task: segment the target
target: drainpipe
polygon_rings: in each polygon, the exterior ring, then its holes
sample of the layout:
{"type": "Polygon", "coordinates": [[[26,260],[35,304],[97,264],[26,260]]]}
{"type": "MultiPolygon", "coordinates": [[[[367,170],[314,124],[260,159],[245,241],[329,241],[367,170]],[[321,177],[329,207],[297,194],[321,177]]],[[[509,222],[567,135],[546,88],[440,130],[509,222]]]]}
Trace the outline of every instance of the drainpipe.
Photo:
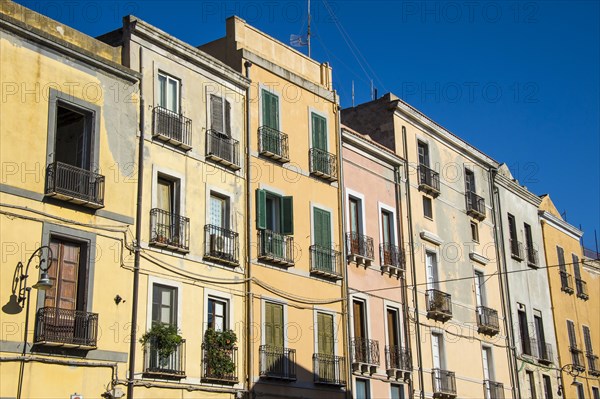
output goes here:
{"type": "MultiPolygon", "coordinates": [[[[140,115],[139,129],[140,133],[138,151],[138,175],[136,213],[136,241],[134,245],[134,270],[132,294],[132,305],[129,358],[129,369],[127,379],[127,399],[133,399],[136,348],[137,340],[136,334],[137,322],[139,287],[140,259],[140,253],[142,234],[142,215],[144,156],[144,111],[145,111],[142,79],[139,83],[140,115]]],[[[140,46],[139,53],[139,61],[140,71],[143,80],[143,50],[140,46]]]]}
{"type": "Polygon", "coordinates": [[[499,284],[500,288],[501,300],[504,305],[504,328],[507,333],[509,342],[509,349],[507,352],[510,371],[512,396],[515,398],[520,399],[520,385],[518,375],[518,370],[516,361],[517,357],[516,353],[514,335],[514,327],[512,317],[512,308],[510,300],[510,292],[506,267],[506,258],[503,238],[504,234],[503,230],[501,201],[499,199],[499,192],[494,183],[497,171],[491,168],[490,173],[490,188],[492,203],[492,213],[494,228],[494,237],[496,241],[495,249],[498,262],[498,270],[500,274],[499,284]],[[499,218],[497,216],[496,209],[498,210],[499,218]],[[500,230],[498,233],[498,226],[500,230]]]}
{"type": "MultiPolygon", "coordinates": [[[[246,290],[247,294],[246,305],[246,343],[247,389],[250,396],[253,388],[253,339],[252,335],[253,331],[253,304],[252,281],[251,258],[251,224],[248,217],[251,215],[250,168],[250,132],[251,128],[250,93],[251,87],[250,84],[246,90],[246,162],[246,216],[245,220],[246,226],[246,290]]],[[[249,61],[244,61],[245,77],[250,81],[250,69],[253,64],[249,61]]]]}
{"type": "MultiPolygon", "coordinates": [[[[422,358],[419,314],[417,288],[416,277],[416,265],[414,253],[414,240],[413,235],[412,212],[410,189],[410,174],[408,168],[406,130],[405,126],[402,126],[403,156],[407,173],[405,187],[407,199],[407,209],[409,236],[409,244],[411,252],[411,265],[412,279],[413,301],[415,312],[415,327],[417,345],[416,346],[417,352],[420,392],[420,398],[425,399],[424,390],[423,363],[422,358]]],[[[412,391],[408,394],[412,397],[412,391]]]]}

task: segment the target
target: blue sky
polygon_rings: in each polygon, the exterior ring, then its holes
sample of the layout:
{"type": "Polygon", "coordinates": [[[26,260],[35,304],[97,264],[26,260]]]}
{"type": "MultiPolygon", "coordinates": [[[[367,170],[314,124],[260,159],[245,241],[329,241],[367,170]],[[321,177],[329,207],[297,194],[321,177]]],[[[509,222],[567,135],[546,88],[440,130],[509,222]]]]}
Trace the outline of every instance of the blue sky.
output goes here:
{"type": "MultiPolygon", "coordinates": [[[[391,91],[425,113],[437,122],[497,160],[508,164],[516,178],[536,194],[550,193],[557,206],[571,224],[583,227],[585,246],[594,247],[594,229],[600,230],[600,1],[352,1],[312,0],[312,57],[320,61],[330,61],[334,71],[334,84],[340,95],[343,108],[352,105],[351,88],[354,80],[356,104],[370,100],[372,80],[380,95],[391,91]]],[[[18,0],[24,5],[93,36],[99,35],[120,26],[122,16],[131,13],[189,43],[197,45],[222,37],[225,32],[225,18],[234,14],[279,40],[289,43],[289,35],[306,33],[307,1],[176,1],[156,0],[136,1],[18,0]]]]}

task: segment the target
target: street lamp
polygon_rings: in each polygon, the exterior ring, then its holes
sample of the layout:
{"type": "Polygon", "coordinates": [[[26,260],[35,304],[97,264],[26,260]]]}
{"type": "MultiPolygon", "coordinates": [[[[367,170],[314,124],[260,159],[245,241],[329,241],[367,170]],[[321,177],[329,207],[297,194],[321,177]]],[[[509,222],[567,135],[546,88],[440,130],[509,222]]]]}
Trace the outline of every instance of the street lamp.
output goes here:
{"type": "Polygon", "coordinates": [[[576,365],[572,364],[568,364],[564,366],[559,370],[559,375],[557,376],[558,384],[557,396],[562,396],[564,389],[562,382],[561,373],[564,371],[574,378],[571,384],[572,385],[577,385],[577,383],[576,378],[580,375],[581,371],[576,365]]]}

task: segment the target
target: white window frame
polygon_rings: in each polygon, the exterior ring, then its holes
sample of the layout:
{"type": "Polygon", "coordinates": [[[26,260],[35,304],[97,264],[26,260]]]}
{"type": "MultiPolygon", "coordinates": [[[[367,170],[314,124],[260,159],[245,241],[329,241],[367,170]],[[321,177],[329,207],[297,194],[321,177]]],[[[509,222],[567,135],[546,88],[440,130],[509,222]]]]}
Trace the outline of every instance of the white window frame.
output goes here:
{"type": "Polygon", "coordinates": [[[288,324],[288,306],[287,301],[282,300],[278,298],[268,297],[261,297],[261,320],[260,324],[261,326],[261,345],[266,345],[266,337],[264,333],[266,331],[265,310],[266,302],[278,304],[283,306],[283,327],[282,325],[283,333],[283,338],[284,348],[288,348],[287,326],[288,324]]]}
{"type": "Polygon", "coordinates": [[[350,308],[350,320],[349,320],[351,328],[351,338],[354,338],[354,333],[353,329],[354,323],[354,309],[353,304],[355,300],[363,302],[365,314],[364,314],[366,326],[365,325],[366,339],[370,339],[372,337],[371,332],[371,324],[369,318],[370,310],[369,296],[364,294],[350,294],[350,302],[352,305],[350,308]]]}
{"type": "Polygon", "coordinates": [[[389,341],[388,327],[387,314],[387,309],[392,309],[397,311],[398,318],[399,336],[401,347],[407,349],[406,343],[404,335],[404,328],[403,330],[404,322],[404,316],[401,310],[402,308],[400,303],[387,300],[383,300],[384,322],[384,326],[385,342],[387,346],[392,345],[389,341]]]}
{"type": "Polygon", "coordinates": [[[177,192],[178,209],[179,215],[186,215],[186,203],[185,199],[186,185],[184,175],[171,169],[156,164],[152,164],[152,200],[151,209],[157,207],[158,201],[158,180],[159,174],[168,180],[174,181],[176,185],[175,189],[177,192]]]}
{"type": "Polygon", "coordinates": [[[331,208],[318,203],[315,203],[311,201],[309,205],[310,207],[310,241],[311,245],[314,245],[314,235],[315,237],[314,230],[315,225],[314,222],[314,207],[330,213],[331,221],[330,226],[332,243],[332,249],[336,244],[335,227],[336,222],[335,218],[335,214],[331,208]]]}
{"type": "Polygon", "coordinates": [[[146,326],[149,330],[152,326],[152,315],[153,297],[154,285],[156,284],[171,287],[176,289],[177,293],[177,328],[183,331],[182,326],[183,325],[182,312],[183,308],[182,303],[183,291],[183,287],[181,283],[176,281],[157,277],[152,275],[148,277],[147,309],[147,315],[146,326]]]}
{"type": "Polygon", "coordinates": [[[359,227],[361,227],[360,234],[367,235],[367,226],[365,214],[365,197],[363,194],[348,188],[346,188],[346,204],[349,204],[346,207],[346,215],[345,215],[348,228],[348,232],[350,232],[350,222],[351,224],[350,215],[350,207],[349,205],[350,201],[350,197],[353,197],[359,201],[360,207],[360,214],[359,227]]]}
{"type": "Polygon", "coordinates": [[[209,224],[210,218],[210,203],[211,195],[215,194],[215,195],[226,199],[228,203],[227,206],[228,229],[232,231],[237,231],[238,220],[234,217],[235,213],[234,206],[236,200],[235,196],[232,192],[225,190],[220,187],[212,185],[207,184],[205,194],[205,224],[209,224]]]}
{"type": "MultiPolygon", "coordinates": [[[[159,92],[160,94],[159,85],[159,77],[162,76],[166,77],[166,85],[167,89],[169,80],[177,81],[177,109],[176,113],[180,115],[182,114],[182,85],[182,80],[178,78],[174,75],[167,72],[159,68],[156,68],[155,79],[156,88],[155,95],[155,103],[157,106],[161,106],[166,109],[169,108],[160,105],[160,101],[159,92]]],[[[168,95],[168,89],[167,92],[168,95]]]]}
{"type": "Polygon", "coordinates": [[[396,215],[396,211],[395,207],[386,204],[378,201],[378,215],[379,237],[379,242],[383,244],[383,227],[381,219],[382,211],[388,212],[392,214],[392,230],[394,234],[394,240],[393,244],[397,246],[399,245],[399,233],[397,229],[396,222],[397,217],[396,215]]]}
{"type": "Polygon", "coordinates": [[[234,310],[232,304],[232,295],[221,291],[205,288],[203,298],[204,296],[203,309],[203,338],[204,334],[208,328],[208,301],[210,298],[226,302],[227,306],[226,313],[226,320],[224,330],[230,329],[233,330],[232,322],[235,318],[234,310]]]}
{"type": "Polygon", "coordinates": [[[488,354],[488,366],[489,380],[492,381],[496,381],[495,372],[495,364],[494,359],[493,346],[486,344],[482,344],[481,347],[482,355],[484,350],[486,350],[488,354]]]}
{"type": "Polygon", "coordinates": [[[281,110],[282,104],[282,100],[281,102],[282,97],[281,93],[274,88],[263,83],[259,83],[258,89],[259,105],[259,113],[258,117],[259,123],[259,127],[264,125],[262,118],[263,111],[262,92],[264,90],[277,97],[278,99],[279,131],[285,131],[282,126],[283,124],[282,112],[281,110]]]}
{"type": "MultiPolygon", "coordinates": [[[[431,336],[435,335],[440,337],[439,346],[440,369],[445,370],[447,369],[447,363],[445,347],[445,335],[444,331],[437,328],[430,328],[431,336]]],[[[431,341],[432,370],[435,367],[433,359],[434,357],[433,351],[433,338],[431,341]]]]}

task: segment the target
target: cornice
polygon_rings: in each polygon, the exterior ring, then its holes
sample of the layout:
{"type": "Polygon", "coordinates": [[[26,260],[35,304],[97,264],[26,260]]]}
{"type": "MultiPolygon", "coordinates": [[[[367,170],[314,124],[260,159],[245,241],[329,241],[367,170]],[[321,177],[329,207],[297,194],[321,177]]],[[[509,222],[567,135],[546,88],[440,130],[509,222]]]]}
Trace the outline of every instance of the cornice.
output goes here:
{"type": "Polygon", "coordinates": [[[524,200],[528,202],[537,208],[539,207],[542,201],[540,197],[534,194],[514,181],[496,172],[495,177],[495,181],[497,184],[510,191],[524,200]]]}
{"type": "Polygon", "coordinates": [[[548,224],[573,238],[579,241],[583,235],[583,231],[580,230],[573,226],[550,213],[549,211],[539,210],[538,213],[539,217],[548,224]]]}

